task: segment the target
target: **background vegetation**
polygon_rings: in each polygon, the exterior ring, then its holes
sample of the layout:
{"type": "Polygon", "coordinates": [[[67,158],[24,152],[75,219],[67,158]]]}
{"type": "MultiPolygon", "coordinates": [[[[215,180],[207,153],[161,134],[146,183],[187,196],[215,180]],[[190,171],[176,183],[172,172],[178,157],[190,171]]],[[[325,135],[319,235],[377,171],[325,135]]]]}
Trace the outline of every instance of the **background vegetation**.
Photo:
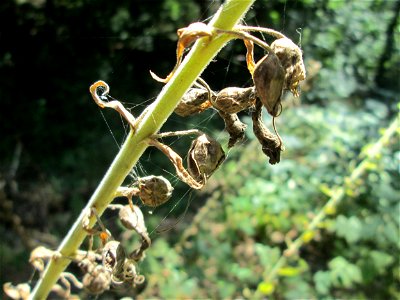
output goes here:
{"type": "MultiPolygon", "coordinates": [[[[319,298],[395,299],[400,297],[399,250],[400,149],[398,135],[387,143],[378,156],[370,159],[367,172],[353,183],[348,179],[357,164],[364,159],[385,128],[398,116],[400,55],[399,42],[399,19],[400,1],[308,1],[268,1],[258,0],[245,19],[248,24],[275,28],[301,44],[308,69],[309,80],[305,83],[300,100],[287,97],[278,125],[287,148],[279,165],[270,166],[257,145],[250,130],[244,144],[229,152],[228,159],[201,193],[193,193],[175,180],[175,194],[170,203],[146,215],[154,244],[141,267],[141,272],[147,276],[148,286],[139,297],[186,298],[212,297],[217,298],[251,297],[255,290],[274,299],[319,298]],[[316,230],[307,232],[307,226],[339,187],[345,187],[345,195],[339,205],[326,210],[327,216],[316,230]],[[267,277],[287,246],[304,232],[302,247],[290,256],[272,279],[267,277]]],[[[148,1],[112,1],[7,0],[0,2],[0,95],[1,145],[0,149],[1,261],[0,281],[28,281],[31,271],[28,261],[30,250],[39,244],[56,247],[82,208],[113,158],[126,132],[120,119],[112,112],[100,112],[89,97],[88,86],[99,78],[111,85],[111,95],[123,101],[137,115],[163,87],[149,76],[149,69],[161,75],[167,74],[175,63],[176,29],[211,16],[220,5],[220,1],[170,0],[148,1]]],[[[215,91],[228,86],[247,86],[252,83],[245,69],[243,44],[230,43],[204,73],[204,78],[215,91]]],[[[188,119],[172,116],[164,130],[201,128],[224,142],[223,124],[211,112],[188,119]]],[[[165,158],[150,150],[135,171],[138,175],[159,174],[173,178],[168,172],[173,170],[165,158]]],[[[113,228],[115,216],[105,214],[104,219],[115,235],[119,228],[113,228]]],[[[185,140],[174,141],[174,148],[185,146],[185,140]]],[[[127,246],[138,242],[133,238],[126,237],[127,246]]],[[[245,113],[242,118],[251,122],[245,113]]]]}

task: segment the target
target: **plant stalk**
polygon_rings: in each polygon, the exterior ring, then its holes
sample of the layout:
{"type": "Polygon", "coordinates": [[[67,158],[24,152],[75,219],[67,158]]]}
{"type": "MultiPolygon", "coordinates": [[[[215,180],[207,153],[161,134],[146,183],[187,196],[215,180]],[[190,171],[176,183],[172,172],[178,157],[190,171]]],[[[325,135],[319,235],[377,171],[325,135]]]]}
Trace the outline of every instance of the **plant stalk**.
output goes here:
{"type": "MultiPolygon", "coordinates": [[[[45,299],[60,276],[71,261],[65,257],[70,257],[78,251],[87,234],[83,229],[81,223],[87,212],[94,206],[100,216],[113,199],[116,192],[148,146],[146,139],[159,131],[162,126],[173,111],[183,95],[221,49],[232,37],[217,36],[210,39],[204,38],[198,40],[170,80],[164,87],[153,104],[139,117],[140,121],[135,131],[131,130],[123,145],[97,188],[57,250],[61,256],[51,259],[47,265],[42,277],[37,283],[29,299],[45,299]]],[[[227,0],[225,4],[218,10],[209,25],[220,29],[231,30],[241,19],[255,0],[227,0]]],[[[90,228],[94,225],[96,218],[92,217],[90,221],[90,228]]]]}

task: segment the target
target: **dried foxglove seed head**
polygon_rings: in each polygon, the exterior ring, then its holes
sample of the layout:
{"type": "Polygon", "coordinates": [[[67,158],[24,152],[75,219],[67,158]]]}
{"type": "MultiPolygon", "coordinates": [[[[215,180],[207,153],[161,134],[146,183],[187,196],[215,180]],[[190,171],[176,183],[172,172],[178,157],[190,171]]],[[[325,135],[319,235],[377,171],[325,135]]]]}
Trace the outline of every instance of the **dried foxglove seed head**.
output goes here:
{"type": "Polygon", "coordinates": [[[126,255],[124,250],[120,242],[116,241],[109,241],[104,247],[102,253],[102,264],[106,269],[108,271],[114,274],[121,274],[123,270],[123,266],[125,259],[126,255]]]}
{"type": "Polygon", "coordinates": [[[90,293],[94,295],[100,294],[104,292],[105,291],[110,289],[111,281],[111,274],[104,266],[98,265],[90,272],[85,274],[82,280],[83,287],[90,293]]]}
{"type": "Polygon", "coordinates": [[[196,181],[204,183],[220,165],[225,159],[225,154],[219,142],[207,135],[203,134],[196,138],[192,143],[188,153],[188,170],[190,174],[196,181]]]}
{"type": "Polygon", "coordinates": [[[184,117],[202,112],[208,108],[211,107],[211,103],[208,101],[210,96],[207,90],[196,88],[191,88],[186,92],[177,106],[174,111],[177,115],[184,117]]]}
{"type": "Polygon", "coordinates": [[[279,114],[281,98],[282,93],[284,85],[285,73],[283,68],[277,56],[271,53],[265,56],[256,64],[253,75],[253,79],[258,96],[266,109],[272,116],[276,116],[279,114]]]}
{"type": "Polygon", "coordinates": [[[146,228],[143,214],[139,207],[135,205],[133,205],[133,211],[131,205],[127,205],[120,209],[119,213],[119,217],[124,227],[130,230],[134,230],[140,234],[147,232],[147,228],[146,228]]]}
{"type": "Polygon", "coordinates": [[[244,88],[233,87],[229,87],[220,91],[217,95],[213,101],[213,106],[217,109],[229,114],[233,114],[249,108],[249,107],[253,106],[256,98],[255,91],[254,87],[244,88]]]}
{"type": "Polygon", "coordinates": [[[296,45],[288,38],[281,38],[274,41],[270,46],[278,57],[282,65],[285,70],[285,88],[290,90],[294,96],[299,96],[298,92],[298,88],[299,82],[306,78],[306,73],[304,64],[302,56],[302,52],[300,48],[296,45]]]}
{"type": "Polygon", "coordinates": [[[168,201],[171,196],[173,191],[173,187],[167,179],[162,176],[156,176],[153,175],[145,177],[139,178],[138,182],[139,192],[139,196],[143,203],[148,206],[152,207],[156,207],[168,201]]]}

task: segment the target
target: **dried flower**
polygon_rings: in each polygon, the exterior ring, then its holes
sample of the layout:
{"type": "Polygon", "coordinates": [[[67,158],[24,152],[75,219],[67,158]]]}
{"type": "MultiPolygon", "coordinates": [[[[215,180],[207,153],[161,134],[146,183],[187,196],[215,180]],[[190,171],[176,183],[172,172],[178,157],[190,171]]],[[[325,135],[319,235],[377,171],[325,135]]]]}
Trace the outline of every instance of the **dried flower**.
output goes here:
{"type": "Polygon", "coordinates": [[[233,87],[229,87],[220,91],[212,101],[213,106],[217,109],[229,114],[233,114],[249,108],[249,107],[253,106],[256,98],[255,91],[254,87],[244,88],[233,87]]]}
{"type": "Polygon", "coordinates": [[[145,177],[139,178],[138,182],[139,190],[139,196],[143,203],[148,206],[156,207],[168,201],[171,196],[173,191],[173,187],[167,179],[162,176],[156,176],[152,175],[145,177]]]}
{"type": "Polygon", "coordinates": [[[201,135],[193,141],[188,153],[188,170],[190,174],[196,181],[204,183],[220,165],[225,159],[225,154],[219,142],[204,133],[203,135],[201,135]]]}
{"type": "Polygon", "coordinates": [[[298,46],[293,43],[290,39],[286,38],[281,38],[274,41],[271,45],[271,47],[280,61],[285,71],[285,88],[290,90],[294,96],[299,96],[298,89],[299,82],[306,78],[306,73],[301,50],[298,46]]]}

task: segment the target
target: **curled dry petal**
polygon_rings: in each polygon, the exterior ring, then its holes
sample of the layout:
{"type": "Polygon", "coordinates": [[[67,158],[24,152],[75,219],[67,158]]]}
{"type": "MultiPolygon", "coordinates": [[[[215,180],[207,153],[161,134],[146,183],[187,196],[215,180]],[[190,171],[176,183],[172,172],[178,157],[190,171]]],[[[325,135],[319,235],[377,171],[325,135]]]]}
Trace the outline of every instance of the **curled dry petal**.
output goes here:
{"type": "Polygon", "coordinates": [[[262,103],[269,113],[273,116],[277,116],[279,113],[281,98],[282,93],[284,85],[285,73],[283,68],[277,56],[272,53],[270,53],[265,56],[256,64],[253,75],[253,79],[258,96],[262,103]]]}
{"type": "Polygon", "coordinates": [[[256,97],[255,92],[255,87],[243,88],[233,87],[229,87],[219,91],[212,103],[215,108],[229,114],[234,114],[249,108],[254,105],[256,97]]]}
{"type": "Polygon", "coordinates": [[[204,184],[205,182],[220,165],[225,159],[225,154],[219,142],[204,133],[193,141],[188,153],[188,170],[190,174],[195,180],[204,184]]]}
{"type": "Polygon", "coordinates": [[[223,118],[225,125],[225,129],[228,133],[230,137],[229,138],[228,147],[230,148],[234,146],[234,145],[244,139],[245,135],[245,132],[247,125],[240,121],[239,117],[235,114],[229,114],[222,111],[218,111],[219,115],[223,118]]]}
{"type": "Polygon", "coordinates": [[[139,178],[138,182],[139,190],[139,196],[143,203],[148,206],[156,207],[168,201],[172,195],[173,189],[172,185],[167,179],[162,176],[156,176],[152,175],[140,178],[139,178]]]}
{"type": "Polygon", "coordinates": [[[196,88],[190,88],[184,95],[178,105],[175,109],[174,112],[180,116],[184,117],[198,113],[202,112],[211,106],[211,102],[209,100],[209,94],[207,90],[196,88]]]}
{"type": "Polygon", "coordinates": [[[38,246],[31,252],[29,261],[33,266],[33,267],[41,273],[44,269],[44,261],[49,260],[53,255],[54,253],[55,252],[42,246],[38,246]]]}
{"type": "Polygon", "coordinates": [[[280,159],[280,152],[283,151],[283,146],[282,142],[280,138],[269,131],[267,127],[263,124],[262,119],[262,106],[261,102],[257,99],[255,110],[252,115],[253,125],[253,130],[255,135],[259,141],[262,147],[262,151],[270,158],[269,161],[270,164],[274,164],[279,163],[280,159]]]}
{"type": "Polygon", "coordinates": [[[298,92],[298,88],[299,82],[306,78],[306,73],[304,64],[302,56],[302,52],[300,48],[296,45],[288,38],[281,38],[274,41],[271,45],[271,47],[279,59],[285,71],[285,88],[290,90],[294,96],[299,96],[298,92]]]}

